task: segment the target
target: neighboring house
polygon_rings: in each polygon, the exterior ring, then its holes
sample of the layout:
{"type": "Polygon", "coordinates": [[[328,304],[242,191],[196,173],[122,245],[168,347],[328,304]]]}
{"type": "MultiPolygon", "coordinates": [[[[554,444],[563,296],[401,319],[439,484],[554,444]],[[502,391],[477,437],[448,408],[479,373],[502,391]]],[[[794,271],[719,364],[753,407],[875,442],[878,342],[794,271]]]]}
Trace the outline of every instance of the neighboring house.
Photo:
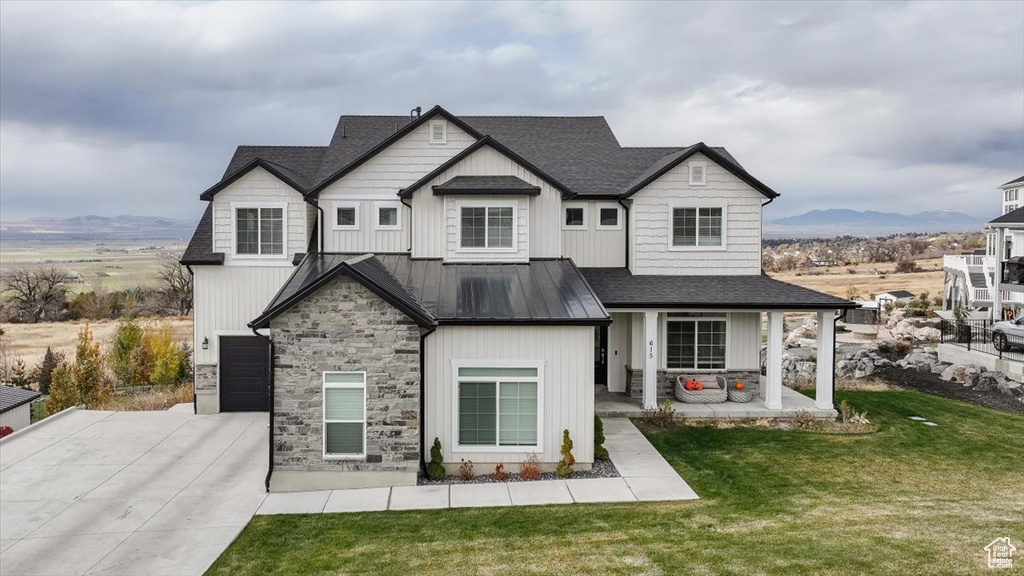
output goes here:
{"type": "Polygon", "coordinates": [[[0,427],[8,426],[16,431],[31,424],[31,402],[42,396],[38,392],[7,386],[0,386],[0,427]]]}
{"type": "Polygon", "coordinates": [[[485,472],[498,463],[512,466],[534,453],[548,470],[556,463],[563,429],[570,432],[577,462],[586,469],[592,462],[595,387],[630,396],[649,409],[671,394],[676,375],[709,372],[757,384],[767,410],[782,410],[783,312],[816,312],[820,324],[816,407],[832,410],[833,332],[837,310],[853,308],[855,303],[767,278],[760,268],[762,208],[779,195],[746,171],[726,150],[702,144],[662,148],[621,146],[603,117],[455,116],[438,107],[408,116],[341,116],[328,147],[240,146],[220,181],[200,196],[208,205],[182,260],[194,274],[197,411],[271,410],[271,491],[414,484],[435,436],[451,471],[465,458],[485,472]],[[767,368],[761,377],[762,322],[767,319],[767,368]]]}
{"type": "Polygon", "coordinates": [[[897,306],[909,304],[916,296],[911,292],[904,290],[894,290],[892,291],[884,292],[876,295],[874,299],[877,307],[878,308],[883,310],[886,304],[892,304],[897,306]]]}
{"type": "Polygon", "coordinates": [[[1021,195],[1024,190],[1024,176],[1001,185],[1003,213],[985,225],[986,249],[980,253],[944,256],[944,310],[953,310],[958,303],[971,310],[987,310],[991,319],[1013,318],[1024,312],[1024,199],[1021,195]]]}

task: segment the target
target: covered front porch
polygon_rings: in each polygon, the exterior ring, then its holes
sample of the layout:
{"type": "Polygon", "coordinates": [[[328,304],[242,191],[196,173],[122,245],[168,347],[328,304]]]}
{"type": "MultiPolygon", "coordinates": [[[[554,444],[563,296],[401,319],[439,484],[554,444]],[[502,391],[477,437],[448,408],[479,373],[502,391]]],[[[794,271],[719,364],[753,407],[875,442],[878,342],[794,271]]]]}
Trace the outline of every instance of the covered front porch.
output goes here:
{"type": "MultiPolygon", "coordinates": [[[[833,408],[822,409],[815,404],[815,400],[788,387],[782,387],[782,409],[769,409],[764,403],[756,400],[746,403],[727,402],[719,404],[694,404],[684,403],[674,399],[670,400],[677,417],[691,419],[772,418],[786,418],[801,412],[806,412],[817,418],[832,418],[837,415],[833,408]]],[[[636,400],[622,392],[609,392],[607,386],[599,385],[595,387],[595,413],[602,418],[623,417],[639,417],[643,412],[643,408],[636,400]]]]}

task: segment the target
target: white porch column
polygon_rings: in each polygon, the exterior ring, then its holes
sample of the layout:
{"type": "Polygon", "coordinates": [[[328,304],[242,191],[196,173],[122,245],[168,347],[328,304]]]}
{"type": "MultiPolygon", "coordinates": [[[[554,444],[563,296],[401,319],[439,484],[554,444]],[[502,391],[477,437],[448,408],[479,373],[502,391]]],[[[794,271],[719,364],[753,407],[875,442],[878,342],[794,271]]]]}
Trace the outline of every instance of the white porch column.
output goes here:
{"type": "Polygon", "coordinates": [[[782,410],[782,365],[783,343],[783,312],[768,312],[767,336],[766,380],[765,403],[766,408],[774,410],[782,410]]]}
{"type": "Polygon", "coordinates": [[[816,408],[825,410],[833,408],[833,384],[835,349],[833,344],[835,311],[830,310],[826,311],[819,311],[817,315],[818,328],[817,345],[816,388],[815,404],[816,408]]]}
{"type": "Polygon", "coordinates": [[[644,312],[644,331],[645,337],[644,346],[643,403],[643,409],[653,409],[657,407],[657,356],[658,312],[644,312]]]}

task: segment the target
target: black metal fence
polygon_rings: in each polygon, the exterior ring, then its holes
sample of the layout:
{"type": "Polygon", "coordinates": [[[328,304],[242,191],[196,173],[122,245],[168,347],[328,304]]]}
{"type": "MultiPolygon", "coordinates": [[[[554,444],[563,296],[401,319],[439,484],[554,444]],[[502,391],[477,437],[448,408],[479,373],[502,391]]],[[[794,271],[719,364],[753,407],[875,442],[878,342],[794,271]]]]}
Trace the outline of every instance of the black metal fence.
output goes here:
{"type": "Polygon", "coordinates": [[[1002,329],[994,329],[994,321],[987,320],[966,320],[961,322],[942,320],[940,326],[942,343],[953,344],[967,349],[1017,361],[1024,361],[1024,336],[1010,333],[1002,329]]]}

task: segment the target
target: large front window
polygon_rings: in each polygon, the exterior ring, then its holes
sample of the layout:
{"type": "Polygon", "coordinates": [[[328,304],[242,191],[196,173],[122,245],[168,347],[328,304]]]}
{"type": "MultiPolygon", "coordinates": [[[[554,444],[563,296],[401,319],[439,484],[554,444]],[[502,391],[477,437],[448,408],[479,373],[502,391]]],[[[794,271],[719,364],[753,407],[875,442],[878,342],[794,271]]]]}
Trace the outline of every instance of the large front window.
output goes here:
{"type": "Polygon", "coordinates": [[[500,249],[510,249],[514,247],[514,208],[510,206],[465,206],[461,208],[461,232],[460,247],[465,248],[500,249]]]}
{"type": "Polygon", "coordinates": [[[284,209],[280,207],[241,207],[236,209],[236,255],[284,255],[284,221],[283,217],[284,209]]]}
{"type": "Polygon", "coordinates": [[[324,432],[323,451],[325,457],[362,457],[365,453],[365,372],[324,372],[323,377],[323,410],[324,432]]]}
{"type": "Polygon", "coordinates": [[[723,245],[723,209],[720,207],[696,208],[672,208],[672,245],[676,247],[718,247],[723,245]]]}
{"type": "Polygon", "coordinates": [[[459,446],[486,446],[537,447],[539,434],[539,405],[540,383],[539,367],[457,367],[456,383],[458,403],[457,433],[459,446]]]}
{"type": "Polygon", "coordinates": [[[725,317],[719,316],[688,314],[684,315],[670,315],[666,321],[666,366],[670,369],[686,369],[713,370],[726,368],[726,344],[727,338],[725,317]]]}

